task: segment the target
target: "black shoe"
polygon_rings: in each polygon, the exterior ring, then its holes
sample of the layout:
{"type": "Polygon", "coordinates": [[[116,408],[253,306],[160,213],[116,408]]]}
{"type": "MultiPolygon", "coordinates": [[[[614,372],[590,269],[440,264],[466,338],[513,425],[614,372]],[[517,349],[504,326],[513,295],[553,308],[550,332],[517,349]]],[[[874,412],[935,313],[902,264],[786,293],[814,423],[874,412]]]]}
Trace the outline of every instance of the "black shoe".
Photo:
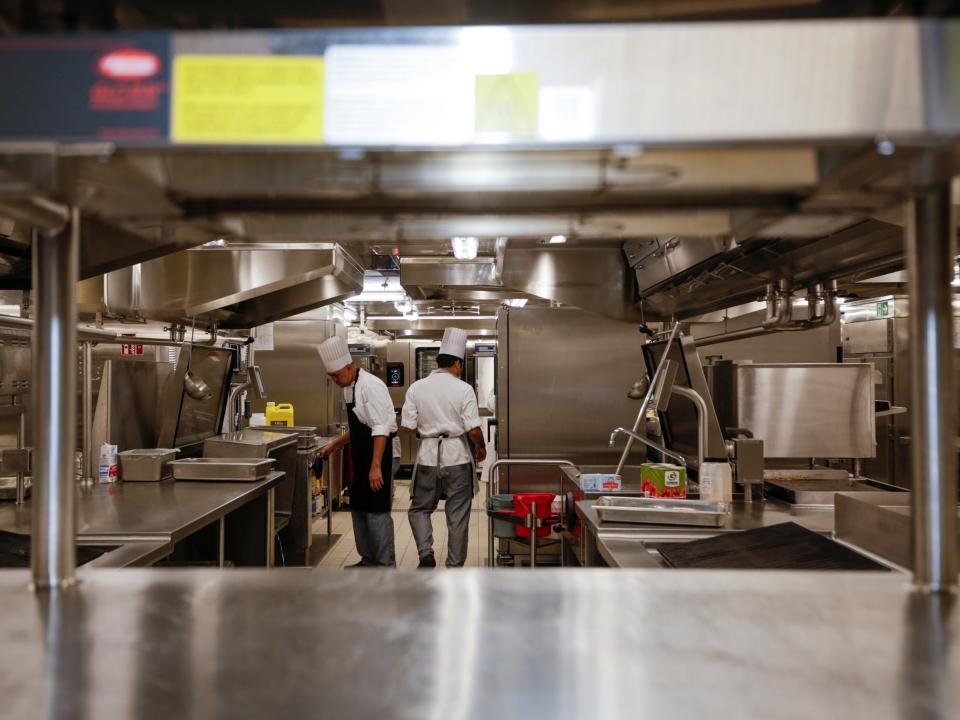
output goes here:
{"type": "Polygon", "coordinates": [[[371,567],[373,566],[368,564],[361,561],[354,564],[348,566],[344,566],[344,569],[362,568],[371,567]]]}
{"type": "Polygon", "coordinates": [[[428,556],[421,557],[419,562],[418,569],[427,569],[436,568],[437,564],[434,556],[432,554],[428,556]]]}

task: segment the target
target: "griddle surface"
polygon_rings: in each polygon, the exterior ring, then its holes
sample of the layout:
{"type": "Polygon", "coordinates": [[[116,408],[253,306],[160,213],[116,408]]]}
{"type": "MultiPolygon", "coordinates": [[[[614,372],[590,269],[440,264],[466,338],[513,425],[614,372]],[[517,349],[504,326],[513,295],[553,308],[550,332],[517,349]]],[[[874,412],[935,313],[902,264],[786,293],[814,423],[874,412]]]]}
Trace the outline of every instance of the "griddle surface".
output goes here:
{"type": "Polygon", "coordinates": [[[785,523],[767,527],[715,536],[711,538],[681,543],[661,543],[655,547],[671,567],[680,568],[747,569],[866,570],[885,570],[883,566],[821,535],[794,523],[785,523]]]}

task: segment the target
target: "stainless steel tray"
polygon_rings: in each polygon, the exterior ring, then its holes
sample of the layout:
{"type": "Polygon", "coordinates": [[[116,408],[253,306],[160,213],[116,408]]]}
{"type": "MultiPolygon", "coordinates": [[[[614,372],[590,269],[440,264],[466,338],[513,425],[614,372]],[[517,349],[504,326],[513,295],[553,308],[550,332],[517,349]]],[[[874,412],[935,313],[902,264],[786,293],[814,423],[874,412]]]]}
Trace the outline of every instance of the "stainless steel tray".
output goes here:
{"type": "Polygon", "coordinates": [[[274,458],[190,458],[169,462],[174,478],[180,480],[218,481],[227,482],[250,482],[257,481],[266,477],[270,474],[274,462],[274,458]]]}
{"type": "Polygon", "coordinates": [[[277,426],[251,425],[250,428],[254,430],[273,432],[278,432],[290,434],[294,434],[298,436],[298,449],[305,449],[312,448],[317,442],[317,428],[310,426],[277,426]]]}
{"type": "Polygon", "coordinates": [[[709,527],[720,527],[728,513],[728,506],[724,503],[703,501],[649,498],[601,496],[596,502],[594,506],[601,521],[640,524],[661,524],[709,527]]]}

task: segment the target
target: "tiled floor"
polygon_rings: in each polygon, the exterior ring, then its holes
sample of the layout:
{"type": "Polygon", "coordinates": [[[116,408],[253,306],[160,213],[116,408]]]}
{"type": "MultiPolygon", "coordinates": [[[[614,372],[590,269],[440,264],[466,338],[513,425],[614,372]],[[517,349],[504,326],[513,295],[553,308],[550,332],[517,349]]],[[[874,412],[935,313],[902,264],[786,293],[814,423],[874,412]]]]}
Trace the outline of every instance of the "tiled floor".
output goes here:
{"type": "MultiPolygon", "coordinates": [[[[407,516],[410,488],[409,481],[396,481],[392,516],[394,521],[397,564],[399,568],[417,568],[418,556],[407,516]]],[[[333,524],[333,533],[343,535],[321,562],[319,567],[344,567],[360,561],[353,540],[351,517],[348,511],[334,513],[333,524]]],[[[483,509],[484,487],[474,499],[471,515],[466,567],[485,566],[487,557],[487,517],[483,509]]],[[[434,536],[434,550],[439,568],[443,567],[446,559],[447,533],[446,520],[442,501],[432,517],[434,536]]],[[[314,526],[314,533],[321,534],[326,533],[326,519],[318,519],[314,526]]]]}

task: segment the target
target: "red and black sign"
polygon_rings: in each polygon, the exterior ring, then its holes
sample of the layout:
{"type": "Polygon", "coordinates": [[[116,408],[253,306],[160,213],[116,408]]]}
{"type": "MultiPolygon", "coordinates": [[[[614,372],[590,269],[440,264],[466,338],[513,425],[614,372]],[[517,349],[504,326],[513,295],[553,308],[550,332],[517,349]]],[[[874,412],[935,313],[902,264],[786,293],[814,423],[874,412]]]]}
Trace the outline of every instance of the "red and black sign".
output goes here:
{"type": "Polygon", "coordinates": [[[0,139],[166,141],[169,130],[170,57],[170,36],[165,34],[106,35],[0,38],[0,89],[6,102],[0,117],[0,139]]]}

